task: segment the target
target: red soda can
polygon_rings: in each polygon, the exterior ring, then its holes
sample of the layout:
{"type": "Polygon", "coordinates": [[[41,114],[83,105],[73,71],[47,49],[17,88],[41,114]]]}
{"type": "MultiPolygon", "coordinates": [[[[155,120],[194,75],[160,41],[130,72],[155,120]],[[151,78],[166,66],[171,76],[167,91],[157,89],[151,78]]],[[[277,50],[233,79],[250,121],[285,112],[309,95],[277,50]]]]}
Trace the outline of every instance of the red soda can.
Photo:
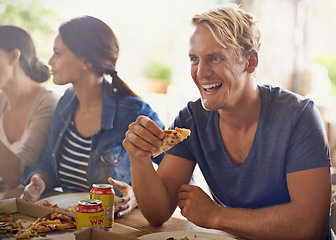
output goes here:
{"type": "Polygon", "coordinates": [[[87,199],[89,200],[83,200],[79,201],[77,206],[76,209],[76,215],[77,219],[76,222],[77,226],[76,227],[77,231],[80,231],[89,228],[104,229],[104,208],[101,200],[91,199],[87,199]]]}
{"type": "Polygon", "coordinates": [[[104,225],[105,229],[108,229],[114,226],[114,210],[115,204],[114,206],[115,197],[115,193],[112,185],[108,184],[93,184],[90,193],[90,198],[93,199],[98,199],[102,201],[102,204],[104,208],[104,225]]]}

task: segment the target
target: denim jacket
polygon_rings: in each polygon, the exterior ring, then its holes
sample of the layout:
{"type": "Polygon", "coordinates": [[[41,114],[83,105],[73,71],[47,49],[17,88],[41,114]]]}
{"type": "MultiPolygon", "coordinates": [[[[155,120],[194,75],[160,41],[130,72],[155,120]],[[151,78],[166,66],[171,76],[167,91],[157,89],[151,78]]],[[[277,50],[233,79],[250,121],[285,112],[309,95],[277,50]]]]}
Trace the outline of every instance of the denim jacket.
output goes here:
{"type": "MultiPolygon", "coordinates": [[[[122,145],[127,130],[130,123],[134,122],[139,115],[145,115],[152,119],[159,127],[164,128],[163,124],[158,117],[157,113],[153,111],[149,105],[139,98],[133,96],[117,99],[111,97],[110,92],[110,83],[104,79],[103,86],[103,101],[101,119],[101,127],[99,131],[93,135],[90,157],[89,157],[86,177],[90,188],[95,183],[108,183],[107,179],[110,177],[131,184],[130,162],[128,153],[122,145]]],[[[50,189],[61,186],[58,175],[58,160],[60,155],[59,150],[63,134],[68,127],[78,105],[78,100],[73,88],[68,88],[58,103],[53,118],[49,140],[38,163],[30,167],[26,167],[22,175],[21,181],[24,185],[28,184],[32,175],[37,172],[42,172],[47,175],[50,181],[50,189]]],[[[163,156],[158,156],[152,160],[158,164],[162,161],[163,156]]],[[[120,192],[115,188],[116,195],[121,196],[120,192]]]]}

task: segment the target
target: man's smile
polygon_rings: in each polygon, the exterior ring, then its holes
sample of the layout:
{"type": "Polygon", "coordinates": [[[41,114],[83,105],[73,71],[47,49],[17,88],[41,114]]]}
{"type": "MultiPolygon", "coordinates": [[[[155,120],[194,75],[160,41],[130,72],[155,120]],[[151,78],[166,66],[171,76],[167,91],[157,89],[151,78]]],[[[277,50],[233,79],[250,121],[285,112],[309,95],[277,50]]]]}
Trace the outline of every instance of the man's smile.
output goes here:
{"type": "Polygon", "coordinates": [[[204,91],[209,92],[217,90],[222,86],[222,83],[214,83],[212,84],[202,84],[201,86],[203,87],[204,91]]]}

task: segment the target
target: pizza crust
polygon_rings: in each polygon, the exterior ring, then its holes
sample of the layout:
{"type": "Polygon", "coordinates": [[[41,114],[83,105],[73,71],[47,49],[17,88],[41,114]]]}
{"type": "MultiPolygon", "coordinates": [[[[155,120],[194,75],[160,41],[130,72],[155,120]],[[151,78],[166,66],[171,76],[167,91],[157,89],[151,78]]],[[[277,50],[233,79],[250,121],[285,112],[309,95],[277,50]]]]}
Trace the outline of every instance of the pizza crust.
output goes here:
{"type": "Polygon", "coordinates": [[[183,141],[190,135],[191,131],[188,129],[181,128],[175,127],[175,130],[164,130],[165,136],[163,140],[163,144],[158,150],[153,152],[151,157],[155,157],[159,155],[168,150],[179,143],[183,141]]]}
{"type": "Polygon", "coordinates": [[[76,206],[70,206],[67,208],[62,208],[60,207],[56,204],[52,204],[47,200],[43,200],[36,204],[36,205],[49,207],[51,208],[58,209],[63,211],[72,212],[76,213],[76,206]]]}

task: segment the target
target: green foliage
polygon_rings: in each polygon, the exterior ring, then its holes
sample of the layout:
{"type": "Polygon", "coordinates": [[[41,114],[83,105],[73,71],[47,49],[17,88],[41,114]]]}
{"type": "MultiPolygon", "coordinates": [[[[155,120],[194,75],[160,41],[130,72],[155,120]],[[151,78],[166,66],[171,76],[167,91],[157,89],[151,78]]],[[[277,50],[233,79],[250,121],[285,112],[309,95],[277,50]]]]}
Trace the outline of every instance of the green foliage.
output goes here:
{"type": "Polygon", "coordinates": [[[332,85],[332,95],[336,96],[336,56],[328,55],[322,55],[317,57],[316,62],[318,64],[320,64],[324,66],[328,69],[328,75],[331,81],[332,85]]]}
{"type": "Polygon", "coordinates": [[[150,66],[148,70],[147,71],[147,77],[154,79],[159,79],[163,80],[168,84],[172,83],[171,82],[171,68],[169,64],[166,64],[158,61],[154,61],[150,66]]]}
{"type": "Polygon", "coordinates": [[[0,24],[5,26],[5,24],[18,26],[24,29],[30,33],[34,41],[37,51],[37,55],[45,61],[50,57],[50,51],[52,48],[52,42],[51,38],[53,38],[57,29],[52,28],[56,24],[58,25],[61,19],[53,10],[44,9],[41,5],[38,0],[0,0],[0,24]]]}

